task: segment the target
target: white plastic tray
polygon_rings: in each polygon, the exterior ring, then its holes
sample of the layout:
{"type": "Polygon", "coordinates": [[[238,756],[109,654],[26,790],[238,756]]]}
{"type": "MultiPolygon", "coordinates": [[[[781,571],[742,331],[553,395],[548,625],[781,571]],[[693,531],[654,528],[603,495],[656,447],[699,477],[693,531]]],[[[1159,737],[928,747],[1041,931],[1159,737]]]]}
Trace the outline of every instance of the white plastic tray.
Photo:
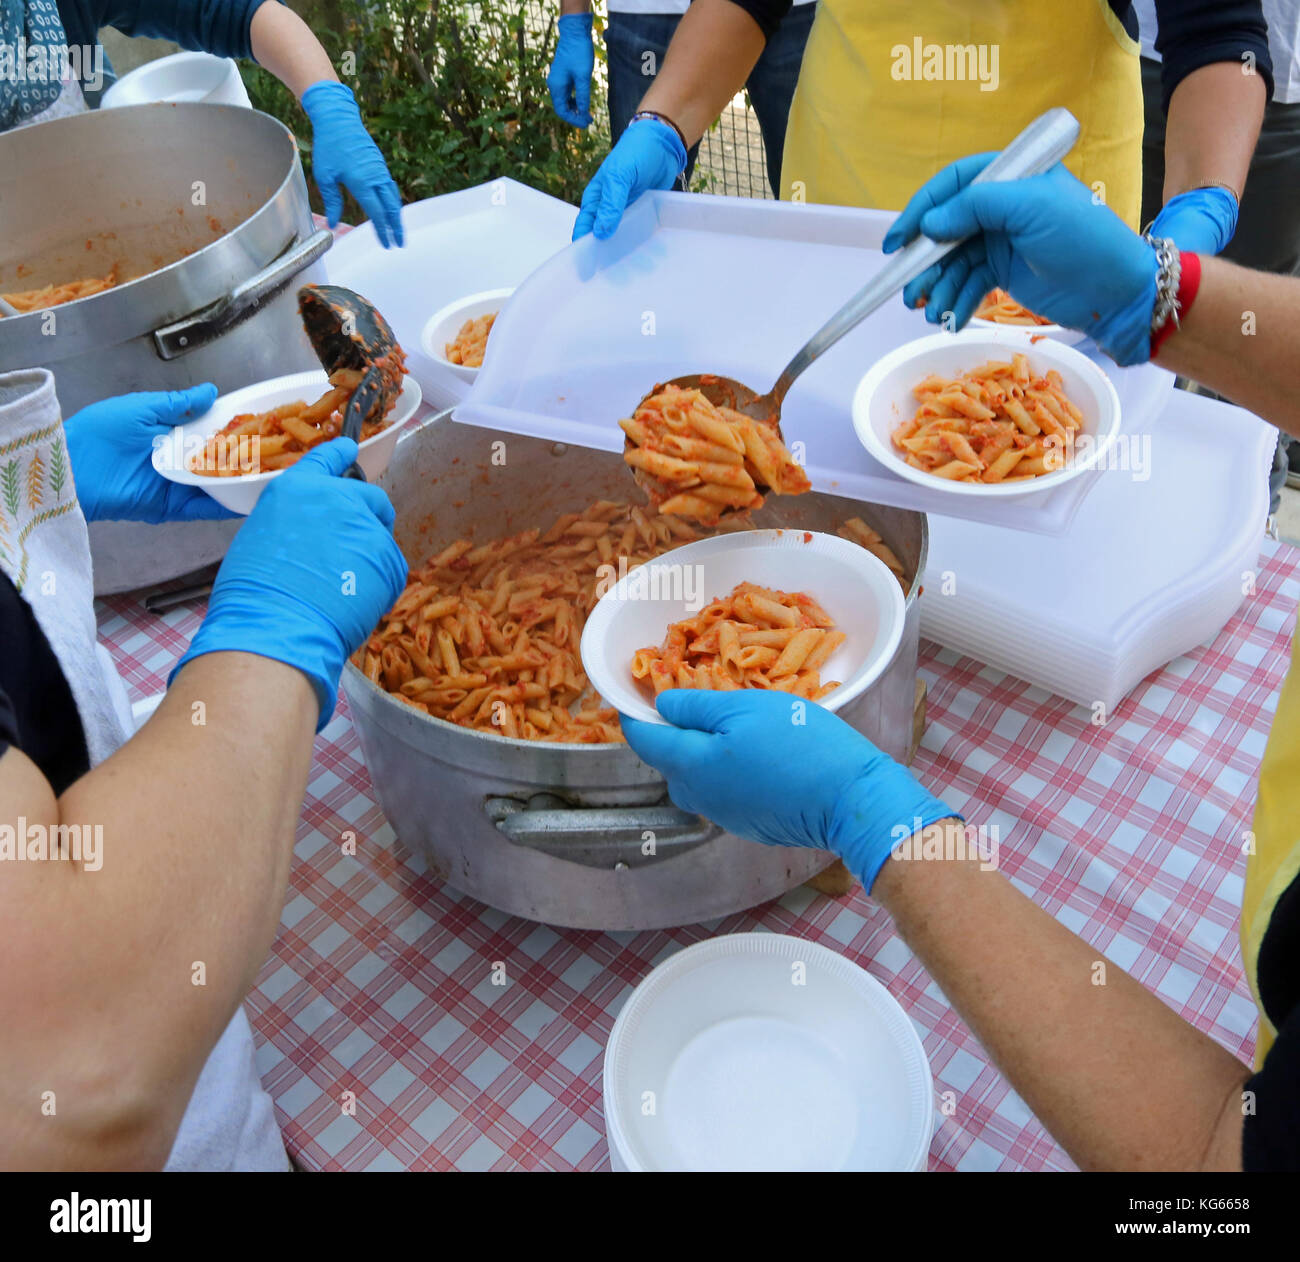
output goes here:
{"type": "Polygon", "coordinates": [[[1064,538],[1044,538],[1006,529],[930,518],[930,544],[921,609],[923,636],[1081,704],[1102,703],[1109,711],[1151,671],[1216,636],[1246,596],[1246,579],[1258,558],[1268,506],[1267,480],[1277,431],[1245,410],[1182,391],[1173,391],[1162,417],[1151,428],[1150,479],[1141,483],[1119,469],[1103,472],[1064,538]]]}
{"type": "Polygon", "coordinates": [[[369,222],[342,236],[324,258],[329,282],[355,289],[385,315],[406,352],[408,372],[420,383],[426,403],[435,408],[449,407],[464,398],[470,387],[446,365],[435,361],[421,350],[421,331],[431,315],[461,297],[487,290],[515,287],[539,265],[569,244],[576,208],[512,180],[505,178],[403,207],[403,221],[407,244],[403,249],[382,249],[369,222]]]}
{"type": "MultiPolygon", "coordinates": [[[[493,329],[493,348],[456,421],[608,450],[622,450],[623,436],[616,424],[656,382],[687,372],[717,371],[765,391],[798,347],[883,264],[878,245],[894,216],[888,212],[657,192],[636,202],[611,241],[584,238],[539,267],[519,289],[493,329]]],[[[851,421],[850,405],[858,379],[885,352],[934,330],[898,299],[877,312],[818,361],[796,383],[782,408],[786,442],[803,444],[807,470],[816,489],[865,500],[1052,533],[1063,532],[1095,481],[1095,474],[1015,503],[950,502],[954,497],[906,481],[880,466],[860,445],[851,421]]],[[[1119,369],[1086,343],[1082,345],[1106,368],[1121,399],[1123,431],[1141,427],[1160,410],[1173,378],[1154,367],[1119,369]]]]}

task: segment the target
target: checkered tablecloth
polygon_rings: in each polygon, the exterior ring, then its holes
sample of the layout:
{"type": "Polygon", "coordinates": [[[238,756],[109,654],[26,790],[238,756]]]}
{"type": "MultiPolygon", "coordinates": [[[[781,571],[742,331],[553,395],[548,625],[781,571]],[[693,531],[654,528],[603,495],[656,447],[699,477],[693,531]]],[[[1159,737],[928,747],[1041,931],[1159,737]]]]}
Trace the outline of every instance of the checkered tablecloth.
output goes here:
{"type": "MultiPolygon", "coordinates": [[[[343,708],[317,740],[279,936],[246,1004],[259,1041],[259,1065],[292,1154],[306,1167],[326,1169],[607,1169],[601,1100],[601,1061],[605,1039],[628,992],[658,960],[710,935],[761,929],[817,940],[863,964],[903,1004],[923,1039],[939,1094],[951,1091],[956,1110],[937,1114],[931,1169],[1070,1169],[1069,1160],[1013,1092],[897,934],[888,915],[860,892],[838,901],[801,888],[776,902],[715,923],[668,931],[615,934],[554,929],[507,916],[443,886],[397,841],[377,805],[349,716],[343,708]],[[496,963],[505,964],[506,986],[492,984],[496,963]]],[[[1236,1055],[1251,1059],[1256,1015],[1241,970],[1237,928],[1243,881],[1242,833],[1249,827],[1257,770],[1286,666],[1300,583],[1300,551],[1266,542],[1256,592],[1211,645],[1179,659],[1147,679],[1101,727],[1088,710],[925,643],[920,668],[929,685],[929,722],[915,766],[921,778],[975,824],[999,824],[1002,870],[1046,909],[1236,1055]]],[[[135,699],[157,691],[200,620],[196,605],[156,618],[128,595],[100,602],[100,629],[135,699]]]]}

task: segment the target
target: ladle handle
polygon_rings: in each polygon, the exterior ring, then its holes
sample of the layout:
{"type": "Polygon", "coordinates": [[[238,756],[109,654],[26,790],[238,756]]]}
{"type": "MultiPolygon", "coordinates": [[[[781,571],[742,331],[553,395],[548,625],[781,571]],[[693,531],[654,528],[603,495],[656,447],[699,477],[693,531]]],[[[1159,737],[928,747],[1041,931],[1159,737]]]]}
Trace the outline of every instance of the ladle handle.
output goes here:
{"type": "MultiPolygon", "coordinates": [[[[884,267],[804,345],[782,372],[773,390],[778,407],[796,378],[822,354],[912,281],[968,238],[939,242],[921,235],[887,261],[884,267]]],[[[1080,133],[1079,123],[1067,109],[1058,106],[1038,116],[972,182],[1015,180],[1046,172],[1070,152],[1080,133]]]]}

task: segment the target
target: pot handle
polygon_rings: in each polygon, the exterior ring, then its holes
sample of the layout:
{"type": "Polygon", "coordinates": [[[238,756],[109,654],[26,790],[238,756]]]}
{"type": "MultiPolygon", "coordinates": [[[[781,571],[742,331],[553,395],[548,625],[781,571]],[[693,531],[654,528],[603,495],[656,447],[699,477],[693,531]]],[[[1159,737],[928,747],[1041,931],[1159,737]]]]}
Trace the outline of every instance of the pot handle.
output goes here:
{"type": "Polygon", "coordinates": [[[209,344],[255,313],[264,302],[284,288],[303,270],[322,256],[333,243],[333,234],[325,229],[319,229],[303,240],[293,244],[264,269],[242,282],[227,295],[214,303],[178,321],[154,331],[153,338],[156,352],[162,360],[172,360],[209,344]]]}
{"type": "Polygon", "coordinates": [[[510,843],[587,867],[609,869],[645,867],[690,851],[716,837],[720,830],[708,820],[670,806],[650,806],[578,808],[551,794],[541,793],[528,798],[527,804],[510,797],[488,797],[484,804],[485,813],[510,843]]]}

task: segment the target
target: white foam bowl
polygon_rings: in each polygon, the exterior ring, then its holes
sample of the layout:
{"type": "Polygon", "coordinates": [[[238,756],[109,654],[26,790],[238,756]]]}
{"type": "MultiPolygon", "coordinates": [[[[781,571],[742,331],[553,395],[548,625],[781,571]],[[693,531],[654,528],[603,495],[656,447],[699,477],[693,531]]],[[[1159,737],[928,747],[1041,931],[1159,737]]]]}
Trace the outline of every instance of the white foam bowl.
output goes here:
{"type": "MultiPolygon", "coordinates": [[[[204,443],[238,414],[264,411],[299,399],[311,403],[328,388],[328,377],[323,369],[284,376],[257,383],[218,397],[207,413],[175,429],[156,444],[151,456],[154,469],[164,478],[183,485],[200,487],[230,511],[245,515],[251,512],[266,485],[285,470],[229,476],[208,476],[193,472],[189,467],[190,458],[202,451],[204,443]]],[[[413,377],[405,376],[398,401],[384,429],[359,444],[358,463],[370,482],[378,478],[387,468],[403,426],[416,414],[422,399],[420,387],[413,377]]]]}
{"type": "Polygon", "coordinates": [[[923,1046],[904,1010],[882,985],[855,963],[820,945],[787,935],[752,933],[718,937],[681,950],[657,966],[634,989],[616,1019],[605,1050],[603,1080],[604,1110],[611,1165],[615,1171],[924,1171],[933,1134],[933,1080],[923,1046]]]}
{"type": "Polygon", "coordinates": [[[1119,434],[1121,415],[1119,399],[1112,382],[1097,364],[1074,348],[1049,339],[1030,344],[1023,336],[1000,329],[994,332],[964,330],[956,334],[940,333],[912,341],[882,357],[860,380],[852,401],[852,419],[860,441],[881,465],[909,481],[946,494],[992,498],[1011,498],[1042,493],[1074,479],[1102,461],[1119,434]],[[1035,374],[1056,368],[1064,381],[1065,393],[1084,415],[1080,433],[1087,436],[1087,444],[1076,439],[1076,454],[1063,469],[1021,482],[990,484],[951,481],[909,466],[892,444],[891,433],[901,422],[914,416],[918,404],[912,388],[930,374],[955,375],[975,368],[991,359],[1009,359],[1016,350],[1026,353],[1035,374]]]}
{"type": "Polygon", "coordinates": [[[1010,325],[973,316],[968,323],[967,329],[987,333],[1003,333],[1024,338],[1044,337],[1068,345],[1076,345],[1086,340],[1088,335],[1084,332],[1053,323],[1033,326],[1010,325]]]}
{"type": "Polygon", "coordinates": [[[251,104],[235,61],[203,52],[183,51],[143,64],[125,75],[104,92],[102,106],[108,108],[159,102],[199,102],[234,105],[250,108],[251,104]]]}
{"type": "Polygon", "coordinates": [[[630,670],[636,650],[661,644],[670,624],[689,618],[712,599],[728,595],[743,581],[788,592],[806,592],[819,602],[847,637],[820,671],[822,681],[840,680],[842,684],[819,703],[833,712],[865,691],[889,666],[901,640],[905,616],[904,596],[896,578],[882,561],[858,545],[837,536],[805,531],[768,529],[725,534],[679,547],[631,571],[608,588],[587,619],[580,645],[583,667],[592,686],[623,714],[654,723],[664,722],[630,670]]]}
{"type": "Polygon", "coordinates": [[[436,362],[450,370],[463,380],[472,383],[477,377],[479,368],[453,363],[446,357],[445,348],[448,343],[453,342],[465,322],[485,315],[499,313],[514,292],[514,288],[503,288],[470,295],[450,303],[434,314],[425,324],[421,333],[421,350],[436,362]]]}

